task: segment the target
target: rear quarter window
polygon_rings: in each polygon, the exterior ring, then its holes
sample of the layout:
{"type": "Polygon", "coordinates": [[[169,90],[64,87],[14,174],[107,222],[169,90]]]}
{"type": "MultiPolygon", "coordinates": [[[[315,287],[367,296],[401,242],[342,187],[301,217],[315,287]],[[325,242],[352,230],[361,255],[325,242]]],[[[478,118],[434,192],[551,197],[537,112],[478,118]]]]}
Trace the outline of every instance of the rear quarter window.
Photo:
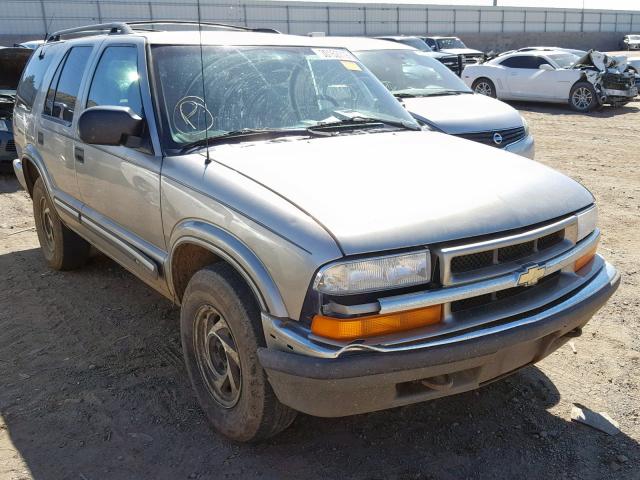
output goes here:
{"type": "Polygon", "coordinates": [[[18,103],[30,110],[34,104],[37,94],[41,87],[43,79],[49,67],[54,54],[53,52],[43,52],[43,47],[39,47],[33,54],[25,68],[17,90],[17,95],[18,103]]]}
{"type": "Polygon", "coordinates": [[[44,114],[55,117],[69,123],[72,121],[74,114],[78,94],[91,53],[92,47],[79,46],[71,48],[58,67],[50,86],[45,104],[44,114]]]}

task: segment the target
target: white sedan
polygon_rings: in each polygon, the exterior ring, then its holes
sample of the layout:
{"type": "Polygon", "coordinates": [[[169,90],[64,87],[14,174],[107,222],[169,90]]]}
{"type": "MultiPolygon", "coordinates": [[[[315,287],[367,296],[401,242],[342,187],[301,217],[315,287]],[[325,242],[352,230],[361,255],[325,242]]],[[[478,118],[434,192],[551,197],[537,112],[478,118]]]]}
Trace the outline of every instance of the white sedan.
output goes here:
{"type": "Polygon", "coordinates": [[[462,77],[465,83],[478,93],[505,100],[518,100],[568,103],[575,110],[587,112],[603,104],[622,105],[633,99],[638,93],[632,74],[619,72],[615,67],[615,60],[598,52],[590,52],[581,58],[567,51],[539,50],[518,51],[502,55],[482,64],[465,66],[462,77]]]}

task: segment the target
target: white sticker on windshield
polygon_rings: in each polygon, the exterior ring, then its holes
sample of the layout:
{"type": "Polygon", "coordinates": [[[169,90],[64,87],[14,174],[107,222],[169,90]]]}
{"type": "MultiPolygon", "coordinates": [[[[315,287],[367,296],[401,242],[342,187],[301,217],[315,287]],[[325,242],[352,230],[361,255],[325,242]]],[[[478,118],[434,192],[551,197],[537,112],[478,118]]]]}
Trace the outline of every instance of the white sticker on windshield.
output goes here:
{"type": "Polygon", "coordinates": [[[330,59],[344,60],[355,61],[357,60],[353,54],[346,49],[334,48],[312,48],[312,50],[318,57],[330,59]]]}

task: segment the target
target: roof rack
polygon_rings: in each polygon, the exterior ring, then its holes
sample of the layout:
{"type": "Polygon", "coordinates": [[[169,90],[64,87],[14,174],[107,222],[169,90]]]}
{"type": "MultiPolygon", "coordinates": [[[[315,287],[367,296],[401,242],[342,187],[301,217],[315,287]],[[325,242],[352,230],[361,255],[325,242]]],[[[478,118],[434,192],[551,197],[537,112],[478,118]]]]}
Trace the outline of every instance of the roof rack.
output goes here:
{"type": "Polygon", "coordinates": [[[232,30],[268,33],[282,33],[277,30],[269,28],[253,28],[221,23],[189,21],[175,20],[150,20],[148,21],[115,22],[95,24],[61,30],[53,33],[47,36],[46,43],[51,42],[60,41],[62,37],[69,36],[79,37],[103,34],[131,34],[137,31],[165,31],[154,28],[143,28],[147,26],[152,27],[156,25],[188,25],[192,26],[225,30],[232,30]]]}

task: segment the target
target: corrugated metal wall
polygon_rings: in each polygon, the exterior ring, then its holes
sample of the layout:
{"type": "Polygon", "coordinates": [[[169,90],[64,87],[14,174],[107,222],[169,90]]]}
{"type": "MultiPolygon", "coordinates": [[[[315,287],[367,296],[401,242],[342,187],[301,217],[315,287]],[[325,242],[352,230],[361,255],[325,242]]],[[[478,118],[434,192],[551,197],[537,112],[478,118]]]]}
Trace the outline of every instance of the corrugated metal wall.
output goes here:
{"type": "MultiPolygon", "coordinates": [[[[200,0],[203,20],[231,23],[256,27],[272,27],[287,33],[302,34],[317,31],[333,35],[359,35],[447,33],[580,32],[625,32],[640,31],[640,12],[623,11],[494,7],[450,7],[409,4],[372,4],[333,2],[286,2],[234,1],[220,2],[209,0],[200,0]]],[[[0,32],[4,35],[31,35],[38,37],[55,30],[92,23],[119,20],[181,19],[192,20],[197,18],[197,1],[155,0],[151,1],[131,0],[0,0],[0,32]]]]}

